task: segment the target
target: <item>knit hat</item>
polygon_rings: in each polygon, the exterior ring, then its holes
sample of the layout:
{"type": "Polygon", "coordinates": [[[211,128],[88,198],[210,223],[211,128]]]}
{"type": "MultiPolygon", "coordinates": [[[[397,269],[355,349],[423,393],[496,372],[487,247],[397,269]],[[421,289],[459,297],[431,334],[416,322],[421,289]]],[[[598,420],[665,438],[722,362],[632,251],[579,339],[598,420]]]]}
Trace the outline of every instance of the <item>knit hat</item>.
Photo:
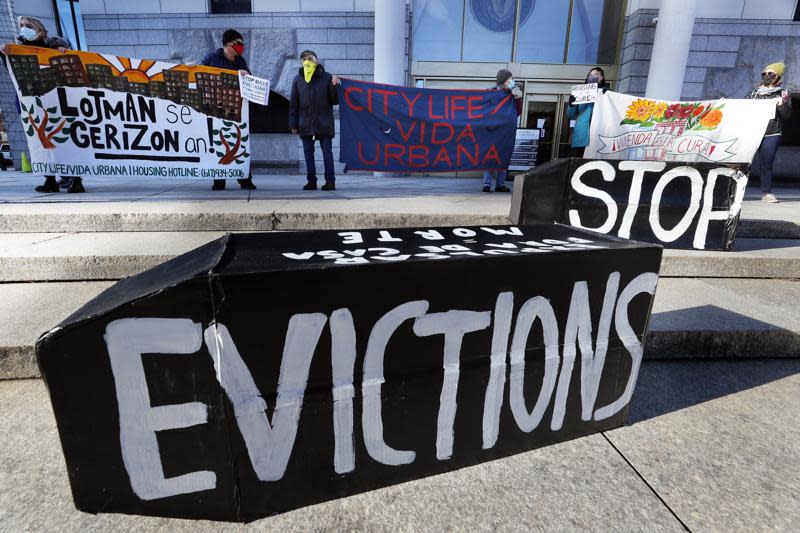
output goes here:
{"type": "Polygon", "coordinates": [[[785,64],[782,62],[777,62],[766,66],[762,71],[763,72],[767,70],[771,70],[775,72],[778,76],[783,77],[785,69],[785,64]]]}
{"type": "Polygon", "coordinates": [[[303,56],[308,55],[312,55],[316,58],[318,57],[316,53],[312,50],[305,50],[299,54],[299,58],[302,59],[303,56]]]}
{"type": "Polygon", "coordinates": [[[244,40],[241,33],[233,29],[225,30],[222,36],[222,44],[225,45],[238,39],[244,40]]]}
{"type": "Polygon", "coordinates": [[[505,69],[500,69],[497,73],[496,78],[496,82],[498,86],[504,84],[508,79],[512,77],[512,71],[505,69]]]}

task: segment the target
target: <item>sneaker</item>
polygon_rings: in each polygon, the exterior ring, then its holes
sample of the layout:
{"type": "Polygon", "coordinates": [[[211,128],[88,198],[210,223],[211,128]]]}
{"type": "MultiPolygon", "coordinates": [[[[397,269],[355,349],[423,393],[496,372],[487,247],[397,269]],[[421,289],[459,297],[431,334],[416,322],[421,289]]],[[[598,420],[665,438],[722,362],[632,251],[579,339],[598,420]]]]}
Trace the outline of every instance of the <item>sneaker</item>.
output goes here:
{"type": "Polygon", "coordinates": [[[35,187],[35,192],[50,193],[55,193],[59,192],[59,188],[58,184],[55,180],[55,176],[46,176],[44,184],[35,187]]]}
{"type": "Polygon", "coordinates": [[[237,180],[241,188],[241,189],[248,190],[253,190],[257,189],[257,188],[252,181],[252,178],[246,178],[248,179],[243,179],[237,180]]]}
{"type": "Polygon", "coordinates": [[[68,189],[72,184],[73,178],[66,177],[62,177],[58,182],[58,185],[60,189],[68,189]]]}
{"type": "Polygon", "coordinates": [[[312,183],[310,182],[303,186],[303,190],[317,190],[317,186],[316,183],[312,183]]]}
{"type": "Polygon", "coordinates": [[[82,178],[77,177],[72,180],[71,186],[67,190],[68,193],[82,193],[86,192],[82,184],[82,178]]]}
{"type": "Polygon", "coordinates": [[[216,179],[214,180],[213,181],[212,190],[224,190],[226,187],[226,180],[222,179],[216,179]]]}
{"type": "Polygon", "coordinates": [[[482,191],[482,192],[487,193],[491,191],[491,190],[490,186],[483,186],[482,191]]]}
{"type": "Polygon", "coordinates": [[[336,189],[335,184],[326,182],[323,186],[322,184],[321,190],[326,191],[332,191],[336,189]]]}
{"type": "Polygon", "coordinates": [[[510,192],[510,190],[508,187],[504,186],[500,186],[495,188],[495,192],[510,192]]]}
{"type": "Polygon", "coordinates": [[[762,201],[769,203],[779,203],[779,201],[774,194],[770,193],[764,193],[762,197],[762,201]]]}

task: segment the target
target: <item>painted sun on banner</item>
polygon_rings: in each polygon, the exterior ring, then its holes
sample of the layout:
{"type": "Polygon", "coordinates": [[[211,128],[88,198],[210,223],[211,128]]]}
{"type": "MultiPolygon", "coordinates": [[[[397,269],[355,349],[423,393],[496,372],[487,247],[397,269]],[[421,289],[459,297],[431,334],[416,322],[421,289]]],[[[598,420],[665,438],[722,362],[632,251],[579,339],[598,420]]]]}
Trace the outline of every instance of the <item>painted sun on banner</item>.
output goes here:
{"type": "Polygon", "coordinates": [[[109,176],[223,179],[248,177],[250,163],[248,117],[248,104],[240,96],[238,72],[202,66],[192,66],[70,50],[63,53],[50,49],[9,44],[7,62],[18,92],[23,127],[27,135],[33,173],[75,176],[109,176]]]}
{"type": "Polygon", "coordinates": [[[597,98],[590,128],[590,143],[586,150],[586,158],[669,161],[703,162],[750,163],[759,146],[768,122],[774,117],[775,103],[768,100],[745,100],[725,99],[690,102],[674,102],[640,98],[609,91],[597,98]]]}

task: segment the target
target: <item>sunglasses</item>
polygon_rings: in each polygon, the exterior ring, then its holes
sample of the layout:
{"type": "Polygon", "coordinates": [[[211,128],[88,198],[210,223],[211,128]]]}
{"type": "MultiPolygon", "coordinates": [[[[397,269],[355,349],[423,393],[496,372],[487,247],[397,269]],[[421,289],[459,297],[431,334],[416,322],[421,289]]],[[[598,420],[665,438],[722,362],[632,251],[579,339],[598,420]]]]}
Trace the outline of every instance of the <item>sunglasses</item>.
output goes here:
{"type": "Polygon", "coordinates": [[[763,72],[762,72],[761,76],[764,77],[771,75],[776,75],[777,77],[777,73],[773,71],[765,71],[763,72]]]}

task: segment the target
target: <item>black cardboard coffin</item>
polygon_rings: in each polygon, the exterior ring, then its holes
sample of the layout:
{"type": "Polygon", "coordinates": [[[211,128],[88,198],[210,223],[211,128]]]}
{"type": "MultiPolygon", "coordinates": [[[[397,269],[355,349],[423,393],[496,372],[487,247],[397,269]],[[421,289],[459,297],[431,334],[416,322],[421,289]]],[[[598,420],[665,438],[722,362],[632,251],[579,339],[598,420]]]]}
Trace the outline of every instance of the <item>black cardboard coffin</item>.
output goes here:
{"type": "Polygon", "coordinates": [[[232,234],[114,285],[38,340],[37,358],[53,404],[76,507],[85,511],[244,521],[486,461],[619,426],[625,422],[638,370],[661,258],[661,248],[558,225],[232,234]]]}
{"type": "Polygon", "coordinates": [[[510,218],[514,223],[523,224],[557,222],[640,241],[660,244],[668,248],[691,249],[730,250],[733,245],[748,176],[738,168],[719,164],[645,161],[594,160],[566,158],[551,161],[515,178],[510,218]]]}

